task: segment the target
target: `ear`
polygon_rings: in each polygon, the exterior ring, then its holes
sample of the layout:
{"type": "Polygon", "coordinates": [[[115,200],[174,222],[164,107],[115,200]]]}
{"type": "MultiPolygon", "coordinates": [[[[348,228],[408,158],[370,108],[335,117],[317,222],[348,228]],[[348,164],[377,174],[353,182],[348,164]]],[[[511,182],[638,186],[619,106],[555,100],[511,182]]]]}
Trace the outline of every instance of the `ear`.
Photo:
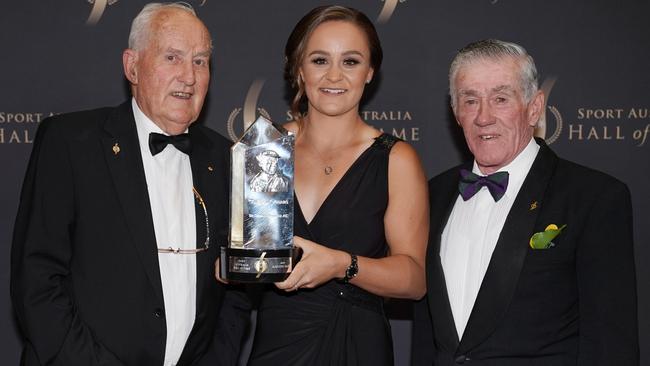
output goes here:
{"type": "Polygon", "coordinates": [[[371,83],[369,82],[373,79],[374,73],[374,69],[372,68],[370,68],[367,75],[365,81],[366,79],[366,84],[371,83]]]}
{"type": "Polygon", "coordinates": [[[541,90],[536,92],[536,93],[532,99],[529,103],[527,109],[527,124],[532,127],[536,126],[542,114],[545,104],[545,95],[541,90]]]}
{"type": "Polygon", "coordinates": [[[138,55],[137,51],[130,49],[125,49],[122,56],[123,62],[123,67],[125,76],[130,83],[136,86],[138,82],[137,75],[137,65],[138,55]]]}

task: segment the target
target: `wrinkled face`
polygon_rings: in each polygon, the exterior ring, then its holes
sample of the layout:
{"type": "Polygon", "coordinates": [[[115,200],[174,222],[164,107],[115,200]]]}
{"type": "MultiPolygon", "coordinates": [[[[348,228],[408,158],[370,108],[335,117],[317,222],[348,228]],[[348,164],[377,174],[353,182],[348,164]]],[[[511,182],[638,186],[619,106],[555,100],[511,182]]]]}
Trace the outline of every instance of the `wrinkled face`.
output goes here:
{"type": "Polygon", "coordinates": [[[270,156],[262,156],[261,158],[260,156],[259,164],[263,171],[268,174],[272,175],[276,173],[278,159],[274,157],[270,156]]]}
{"type": "Polygon", "coordinates": [[[123,58],[126,77],[131,82],[133,94],[141,111],[164,131],[172,135],[184,132],[190,124],[198,118],[207,92],[210,77],[209,64],[211,49],[210,35],[205,27],[197,18],[181,10],[166,10],[157,14],[151,24],[148,41],[142,50],[126,50],[123,58]]]}
{"type": "Polygon", "coordinates": [[[359,104],[366,82],[372,80],[373,72],[370,63],[370,52],[366,36],[360,28],[352,23],[344,21],[328,21],[318,26],[311,35],[306,45],[305,56],[301,63],[299,71],[308,101],[308,114],[313,115],[317,113],[329,116],[337,116],[349,113],[358,113],[359,104]]]}
{"type": "Polygon", "coordinates": [[[543,95],[539,91],[529,103],[525,103],[521,84],[519,60],[511,57],[506,57],[501,59],[472,61],[459,69],[455,77],[456,93],[455,91],[456,105],[454,111],[457,121],[462,128],[467,144],[483,174],[489,174],[510,163],[526,147],[533,135],[534,126],[538,121],[543,103],[543,95]]]}

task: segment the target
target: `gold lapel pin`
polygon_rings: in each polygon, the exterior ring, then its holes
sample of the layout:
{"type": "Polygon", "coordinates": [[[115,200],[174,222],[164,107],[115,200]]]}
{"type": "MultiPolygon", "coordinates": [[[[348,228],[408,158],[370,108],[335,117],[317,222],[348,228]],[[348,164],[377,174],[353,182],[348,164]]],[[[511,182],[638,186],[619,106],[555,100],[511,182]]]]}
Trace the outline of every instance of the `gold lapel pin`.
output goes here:
{"type": "Polygon", "coordinates": [[[212,172],[214,170],[212,166],[210,165],[207,167],[208,171],[212,172]]]}
{"type": "Polygon", "coordinates": [[[115,143],[112,148],[112,150],[115,156],[116,155],[121,151],[121,150],[118,143],[115,143]]]}
{"type": "Polygon", "coordinates": [[[538,208],[538,203],[537,201],[533,201],[530,205],[530,206],[529,210],[532,211],[538,208]]]}

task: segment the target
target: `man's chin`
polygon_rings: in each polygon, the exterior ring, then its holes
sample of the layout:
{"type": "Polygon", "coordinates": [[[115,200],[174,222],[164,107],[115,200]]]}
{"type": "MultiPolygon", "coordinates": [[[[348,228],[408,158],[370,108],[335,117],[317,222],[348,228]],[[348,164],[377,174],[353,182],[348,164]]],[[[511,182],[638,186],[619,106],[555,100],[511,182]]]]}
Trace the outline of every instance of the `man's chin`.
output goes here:
{"type": "Polygon", "coordinates": [[[177,115],[168,118],[164,128],[165,132],[171,135],[176,135],[185,132],[194,121],[195,123],[196,117],[192,116],[183,115],[182,118],[177,115]]]}

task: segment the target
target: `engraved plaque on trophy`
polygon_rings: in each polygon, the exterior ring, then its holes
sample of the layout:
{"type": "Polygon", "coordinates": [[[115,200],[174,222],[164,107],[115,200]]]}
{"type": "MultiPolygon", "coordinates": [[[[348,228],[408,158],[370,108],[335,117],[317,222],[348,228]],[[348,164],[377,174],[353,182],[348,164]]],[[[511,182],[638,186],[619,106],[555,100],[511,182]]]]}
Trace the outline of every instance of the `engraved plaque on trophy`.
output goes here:
{"type": "Polygon", "coordinates": [[[228,246],[221,249],[221,277],[230,280],[245,282],[276,282],[284,280],[293,268],[298,250],[293,247],[294,153],[294,135],[283,128],[274,125],[261,115],[244,133],[231,149],[230,224],[230,229],[228,246]]]}

